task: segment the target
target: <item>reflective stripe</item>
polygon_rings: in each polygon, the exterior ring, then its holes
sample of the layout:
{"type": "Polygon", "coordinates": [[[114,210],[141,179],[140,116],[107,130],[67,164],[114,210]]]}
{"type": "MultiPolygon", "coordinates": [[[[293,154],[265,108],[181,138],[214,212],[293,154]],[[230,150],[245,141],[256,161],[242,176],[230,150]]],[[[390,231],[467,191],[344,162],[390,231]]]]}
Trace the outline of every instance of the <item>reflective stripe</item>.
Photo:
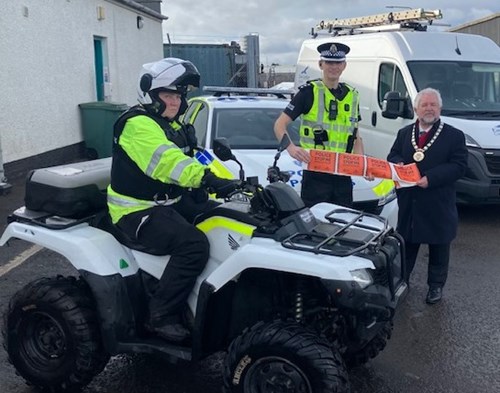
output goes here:
{"type": "Polygon", "coordinates": [[[311,121],[304,119],[303,121],[303,125],[308,126],[312,128],[324,128],[325,124],[321,122],[317,121],[311,121]]]}
{"type": "Polygon", "coordinates": [[[161,160],[162,154],[166,151],[172,148],[177,148],[177,146],[173,145],[161,145],[155,150],[147,167],[145,173],[147,176],[152,177],[152,175],[154,171],[158,165],[161,160]]]}
{"type": "Polygon", "coordinates": [[[394,181],[390,179],[384,179],[377,185],[372,188],[373,192],[378,196],[381,197],[391,193],[394,188],[394,181]]]}
{"type": "Polygon", "coordinates": [[[202,232],[207,233],[217,228],[223,228],[228,229],[241,234],[245,236],[252,236],[253,232],[256,227],[233,220],[221,217],[211,217],[206,220],[198,224],[197,223],[197,228],[201,230],[202,232]]]}
{"type": "Polygon", "coordinates": [[[170,175],[171,181],[175,184],[179,184],[179,181],[183,171],[190,165],[193,163],[193,159],[190,157],[186,157],[185,159],[180,162],[177,163],[173,169],[170,175]]]}
{"type": "MultiPolygon", "coordinates": [[[[174,148],[179,149],[184,153],[188,152],[191,148],[188,146],[183,148],[179,148],[175,145],[162,145],[156,149],[149,163],[145,173],[150,177],[153,177],[153,173],[161,161],[162,156],[166,151],[174,148]]],[[[184,169],[191,164],[192,164],[193,160],[191,157],[185,157],[187,158],[177,163],[173,169],[169,177],[171,178],[173,184],[179,184],[179,180],[181,176],[184,169]]]]}
{"type": "Polygon", "coordinates": [[[138,235],[141,228],[144,223],[149,219],[149,215],[147,215],[142,217],[140,222],[136,230],[135,234],[135,238],[138,239],[138,235]]]}
{"type": "Polygon", "coordinates": [[[312,138],[305,137],[300,139],[302,147],[308,149],[317,149],[321,150],[322,148],[326,148],[330,150],[333,150],[337,148],[346,150],[347,146],[347,143],[342,142],[330,141],[325,141],[324,140],[323,145],[317,146],[314,143],[314,139],[312,138]]]}
{"type": "Polygon", "coordinates": [[[353,129],[352,134],[354,132],[354,128],[357,128],[359,121],[359,110],[358,112],[359,106],[359,94],[353,94],[352,107],[351,118],[349,119],[351,123],[351,125],[353,129]]]}
{"type": "MultiPolygon", "coordinates": [[[[318,113],[317,117],[318,121],[323,121],[325,112],[325,86],[322,82],[318,87],[318,113]]],[[[328,130],[328,127],[324,128],[328,130]]]]}
{"type": "Polygon", "coordinates": [[[151,201],[141,200],[135,199],[135,200],[123,198],[116,196],[112,196],[108,194],[107,198],[107,202],[124,208],[141,207],[168,206],[172,205],[180,201],[182,195],[172,199],[160,200],[151,201]]]}

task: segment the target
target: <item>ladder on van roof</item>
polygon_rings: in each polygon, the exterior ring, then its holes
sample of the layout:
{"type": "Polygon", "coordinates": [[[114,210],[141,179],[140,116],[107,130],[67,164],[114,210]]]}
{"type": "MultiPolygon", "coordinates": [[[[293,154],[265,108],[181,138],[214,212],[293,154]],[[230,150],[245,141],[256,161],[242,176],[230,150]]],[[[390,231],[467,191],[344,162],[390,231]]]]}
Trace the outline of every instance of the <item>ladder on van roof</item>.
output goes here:
{"type": "MultiPolygon", "coordinates": [[[[421,7],[416,9],[412,9],[394,12],[351,18],[337,19],[326,21],[322,21],[316,25],[316,30],[328,30],[329,33],[338,33],[343,30],[350,30],[350,33],[354,33],[354,29],[361,31],[377,31],[384,30],[384,27],[391,29],[402,29],[425,30],[425,26],[421,23],[431,24],[434,20],[443,18],[441,10],[425,10],[421,7]]],[[[312,35],[315,36],[314,29],[312,35]]]]}

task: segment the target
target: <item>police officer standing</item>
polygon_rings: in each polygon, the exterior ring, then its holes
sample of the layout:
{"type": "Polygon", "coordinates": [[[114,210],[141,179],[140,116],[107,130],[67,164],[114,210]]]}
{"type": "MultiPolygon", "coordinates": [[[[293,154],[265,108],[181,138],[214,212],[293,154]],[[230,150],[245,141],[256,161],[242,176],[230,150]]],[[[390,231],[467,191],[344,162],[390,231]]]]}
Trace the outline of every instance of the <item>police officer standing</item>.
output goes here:
{"type": "Polygon", "coordinates": [[[181,124],[177,118],[187,109],[186,94],[189,86],[199,86],[200,74],[191,62],[175,58],[167,58],[157,62],[145,64],[139,76],[138,91],[139,105],[132,107],[115,122],[111,180],[108,190],[108,210],[113,223],[119,231],[134,242],[143,246],[148,252],[160,255],[172,255],[159,282],[148,289],[150,294],[148,327],[159,336],[170,341],[181,341],[189,335],[189,331],[182,325],[180,316],[197,277],[205,267],[209,254],[209,245],[206,236],[193,225],[194,216],[212,207],[204,188],[214,191],[222,198],[237,188],[233,180],[219,179],[193,157],[193,149],[197,146],[193,128],[181,124]]]}
{"type": "MultiPolygon", "coordinates": [[[[302,162],[309,162],[310,158],[308,149],[321,149],[336,152],[346,153],[364,154],[363,144],[358,132],[359,112],[359,94],[353,87],[339,81],[340,77],[346,66],[346,55],[350,50],[349,46],[339,43],[326,43],[318,46],[317,50],[320,54],[319,67],[322,71],[322,79],[309,81],[300,87],[297,93],[274,124],[275,136],[280,140],[287,131],[287,125],[301,115],[300,138],[300,148],[292,143],[287,149],[292,157],[302,162]]],[[[309,207],[321,202],[334,203],[345,206],[352,206],[353,200],[353,189],[351,177],[347,176],[314,172],[305,170],[303,174],[301,196],[305,204],[309,207]]]]}

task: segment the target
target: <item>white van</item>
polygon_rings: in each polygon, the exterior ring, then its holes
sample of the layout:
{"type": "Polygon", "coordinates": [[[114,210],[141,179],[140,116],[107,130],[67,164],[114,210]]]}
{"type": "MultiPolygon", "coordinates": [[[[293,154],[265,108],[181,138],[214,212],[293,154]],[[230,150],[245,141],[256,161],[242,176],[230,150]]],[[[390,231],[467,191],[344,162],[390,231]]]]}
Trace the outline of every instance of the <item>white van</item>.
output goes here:
{"type": "Polygon", "coordinates": [[[400,128],[414,121],[411,102],[419,90],[428,87],[434,87],[440,91],[443,99],[442,120],[464,132],[469,152],[469,164],[466,174],[457,184],[457,199],[463,203],[500,203],[500,48],[491,40],[482,36],[447,32],[431,32],[416,28],[408,30],[367,32],[348,35],[325,36],[306,40],[300,49],[295,78],[295,88],[307,81],[321,77],[318,62],[317,46],[325,42],[341,42],[352,48],[347,57],[347,66],[340,80],[355,87],[360,92],[360,112],[362,117],[360,132],[364,140],[365,151],[369,155],[385,159],[400,128]],[[408,99],[397,118],[391,119],[382,117],[383,96],[390,91],[396,91],[408,99]]]}

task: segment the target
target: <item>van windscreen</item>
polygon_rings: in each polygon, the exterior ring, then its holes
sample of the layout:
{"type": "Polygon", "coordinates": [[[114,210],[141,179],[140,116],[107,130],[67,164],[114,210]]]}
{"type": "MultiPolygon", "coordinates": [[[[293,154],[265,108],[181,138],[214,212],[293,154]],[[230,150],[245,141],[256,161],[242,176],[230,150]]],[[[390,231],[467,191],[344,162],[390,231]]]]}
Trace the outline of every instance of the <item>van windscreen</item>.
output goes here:
{"type": "Polygon", "coordinates": [[[462,112],[467,113],[475,112],[479,113],[492,112],[491,115],[500,113],[500,64],[490,63],[451,61],[410,61],[408,66],[416,87],[419,91],[430,86],[440,91],[443,101],[443,115],[452,112],[458,115],[462,112]]]}

